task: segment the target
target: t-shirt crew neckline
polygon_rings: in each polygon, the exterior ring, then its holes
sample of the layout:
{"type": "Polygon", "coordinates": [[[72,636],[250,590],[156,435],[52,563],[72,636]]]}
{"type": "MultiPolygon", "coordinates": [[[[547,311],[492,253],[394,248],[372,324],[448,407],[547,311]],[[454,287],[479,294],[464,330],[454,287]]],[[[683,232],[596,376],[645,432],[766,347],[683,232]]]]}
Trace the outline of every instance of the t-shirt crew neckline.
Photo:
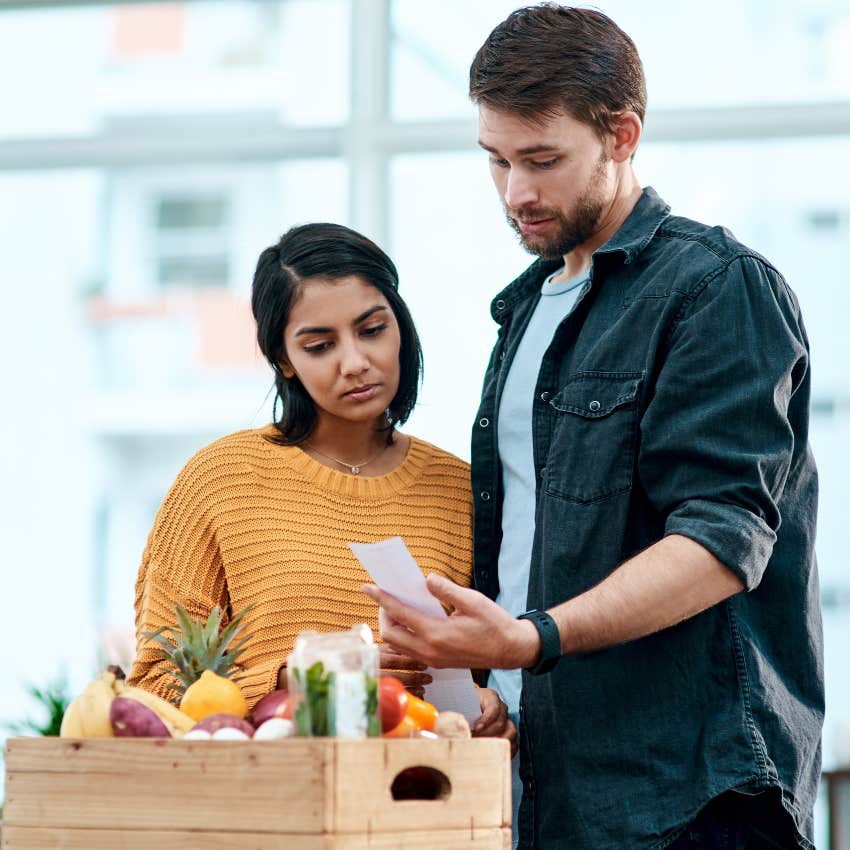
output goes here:
{"type": "MultiPolygon", "coordinates": [[[[432,452],[428,444],[408,434],[409,445],[404,460],[394,469],[380,476],[354,475],[335,470],[317,461],[298,446],[283,446],[263,440],[271,452],[281,452],[288,465],[303,478],[316,486],[341,496],[352,497],[362,500],[383,500],[407,489],[413,485],[427,464],[432,452]]],[[[262,430],[266,436],[277,432],[271,424],[262,430]]]]}
{"type": "Polygon", "coordinates": [[[553,279],[563,273],[565,267],[563,266],[551,274],[544,280],[541,286],[541,296],[557,296],[572,291],[589,279],[589,270],[578,275],[563,281],[553,282],[553,279]]]}

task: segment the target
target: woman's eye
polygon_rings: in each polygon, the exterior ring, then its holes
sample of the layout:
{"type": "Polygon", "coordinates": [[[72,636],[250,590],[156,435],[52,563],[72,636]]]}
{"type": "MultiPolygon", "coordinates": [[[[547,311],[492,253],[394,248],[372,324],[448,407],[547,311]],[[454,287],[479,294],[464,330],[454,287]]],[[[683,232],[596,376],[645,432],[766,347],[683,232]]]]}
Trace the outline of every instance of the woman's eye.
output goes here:
{"type": "Polygon", "coordinates": [[[304,351],[309,354],[318,354],[323,352],[331,345],[327,342],[322,342],[314,345],[306,346],[304,347],[304,351]]]}
{"type": "Polygon", "coordinates": [[[369,337],[378,335],[382,332],[387,328],[386,322],[381,324],[365,328],[360,332],[365,336],[369,337]]]}

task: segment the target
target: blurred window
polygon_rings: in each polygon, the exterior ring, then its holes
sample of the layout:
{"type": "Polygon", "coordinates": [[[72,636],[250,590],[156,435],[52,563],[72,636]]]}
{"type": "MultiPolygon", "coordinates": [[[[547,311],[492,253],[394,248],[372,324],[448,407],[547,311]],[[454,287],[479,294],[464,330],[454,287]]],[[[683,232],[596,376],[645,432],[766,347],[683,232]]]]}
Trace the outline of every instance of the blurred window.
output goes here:
{"type": "Polygon", "coordinates": [[[156,225],[157,265],[156,278],[159,286],[226,287],[230,284],[230,257],[221,249],[230,243],[228,238],[230,199],[224,195],[213,196],[198,194],[160,197],[156,204],[156,225]]]}
{"type": "Polygon", "coordinates": [[[345,0],[222,0],[218,2],[180,2],[23,9],[3,10],[0,28],[0,76],[8,83],[0,88],[0,138],[117,134],[142,120],[180,116],[241,118],[270,126],[335,125],[348,118],[349,3],[345,0]]]}
{"type": "Polygon", "coordinates": [[[193,197],[179,196],[167,196],[160,198],[157,208],[157,225],[162,232],[171,231],[183,231],[187,229],[219,229],[226,223],[228,207],[227,199],[223,197],[198,195],[193,197]]]}
{"type": "MultiPolygon", "coordinates": [[[[686,108],[850,99],[850,5],[844,0],[820,0],[805,4],[790,0],[717,0],[712,4],[674,3],[669,0],[607,0],[593,5],[611,17],[633,38],[640,52],[647,77],[650,109],[686,108]]],[[[467,95],[469,66],[475,52],[495,25],[521,3],[507,3],[502,0],[433,0],[425,5],[418,0],[392,0],[392,115],[401,121],[471,116],[467,95]]]]}

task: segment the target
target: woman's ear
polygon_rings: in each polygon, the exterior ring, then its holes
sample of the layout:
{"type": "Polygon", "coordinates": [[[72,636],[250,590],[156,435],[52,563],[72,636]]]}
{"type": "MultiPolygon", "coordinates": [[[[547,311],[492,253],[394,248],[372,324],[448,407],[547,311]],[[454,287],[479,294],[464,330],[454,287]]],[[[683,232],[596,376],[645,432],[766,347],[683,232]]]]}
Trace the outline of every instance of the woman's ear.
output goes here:
{"type": "Polygon", "coordinates": [[[296,375],[295,371],[292,367],[287,360],[282,358],[278,363],[281,372],[286,379],[291,379],[296,375]]]}

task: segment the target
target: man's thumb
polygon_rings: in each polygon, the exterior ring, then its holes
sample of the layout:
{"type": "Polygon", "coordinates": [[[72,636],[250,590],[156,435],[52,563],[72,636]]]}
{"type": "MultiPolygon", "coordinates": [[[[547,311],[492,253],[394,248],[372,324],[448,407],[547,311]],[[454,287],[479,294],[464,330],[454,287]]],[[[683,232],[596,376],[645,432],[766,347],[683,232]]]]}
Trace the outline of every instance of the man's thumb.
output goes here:
{"type": "Polygon", "coordinates": [[[427,586],[431,593],[440,601],[449,605],[454,609],[458,609],[462,608],[462,599],[463,589],[445,577],[432,573],[427,576],[426,581],[427,586]]]}

